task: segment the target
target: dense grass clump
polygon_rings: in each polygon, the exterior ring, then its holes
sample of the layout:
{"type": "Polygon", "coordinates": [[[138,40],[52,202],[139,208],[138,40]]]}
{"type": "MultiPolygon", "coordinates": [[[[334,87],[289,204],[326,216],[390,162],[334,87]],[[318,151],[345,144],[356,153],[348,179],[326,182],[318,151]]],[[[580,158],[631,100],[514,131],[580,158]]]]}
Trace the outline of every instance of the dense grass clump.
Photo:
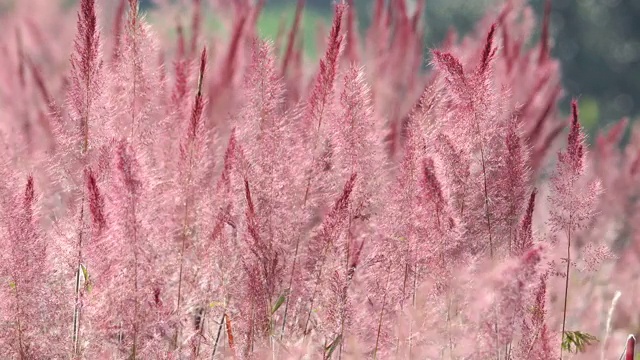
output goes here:
{"type": "Polygon", "coordinates": [[[460,40],[453,31],[441,47],[430,51],[430,67],[424,67],[422,1],[410,12],[404,0],[375,1],[370,28],[359,33],[354,9],[343,2],[335,5],[332,25],[318,36],[319,59],[309,59],[302,48],[303,0],[293,18],[272,41],[258,38],[257,24],[264,2],[237,1],[183,2],[158,1],[152,30],[135,0],[109,1],[81,0],[74,12],[51,0],[14,1],[1,1],[0,76],[0,202],[0,353],[11,359],[421,358],[438,359],[519,359],[618,358],[623,350],[632,359],[640,317],[636,310],[640,226],[640,134],[635,126],[624,149],[619,143],[628,126],[625,120],[599,136],[591,150],[586,143],[576,100],[567,120],[555,109],[562,92],[558,62],[550,56],[548,4],[541,39],[532,38],[533,14],[524,1],[512,0],[483,19],[473,34],[460,40]],[[221,30],[212,34],[202,22],[216,16],[221,30]]]}

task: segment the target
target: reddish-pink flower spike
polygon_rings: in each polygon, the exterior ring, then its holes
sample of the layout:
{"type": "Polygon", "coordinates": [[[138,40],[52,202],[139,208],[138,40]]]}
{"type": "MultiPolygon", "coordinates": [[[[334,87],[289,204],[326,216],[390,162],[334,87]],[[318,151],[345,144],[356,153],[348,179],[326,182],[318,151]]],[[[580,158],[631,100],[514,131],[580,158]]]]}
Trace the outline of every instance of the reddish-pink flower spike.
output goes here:
{"type": "Polygon", "coordinates": [[[547,311],[546,307],[547,291],[547,274],[541,274],[537,285],[534,290],[532,298],[528,300],[532,311],[528,311],[522,322],[521,328],[523,336],[519,342],[515,351],[519,358],[525,359],[544,360],[553,359],[557,357],[552,349],[554,349],[553,342],[553,335],[549,330],[547,324],[547,311]]]}
{"type": "MultiPolygon", "coordinates": [[[[224,71],[222,75],[221,82],[217,85],[222,87],[230,85],[234,78],[236,71],[238,71],[236,64],[238,54],[241,48],[243,36],[245,32],[245,24],[247,20],[246,14],[236,20],[235,26],[232,35],[223,67],[224,71]]],[[[216,96],[212,90],[211,96],[216,96]]]]}
{"type": "Polygon", "coordinates": [[[485,47],[482,54],[482,57],[479,68],[479,73],[484,74],[487,70],[491,61],[495,55],[497,49],[493,47],[494,36],[496,30],[497,24],[493,23],[491,27],[486,40],[485,47]]]}
{"type": "Polygon", "coordinates": [[[81,0],[81,9],[78,15],[78,24],[77,22],[78,32],[74,44],[75,53],[71,61],[73,67],[79,70],[78,76],[83,79],[86,84],[91,81],[90,77],[98,69],[99,53],[99,48],[100,44],[97,26],[97,19],[95,5],[95,0],[81,0]]]}
{"type": "Polygon", "coordinates": [[[345,184],[341,194],[323,221],[320,230],[313,237],[310,241],[307,258],[307,269],[311,275],[312,287],[309,291],[310,303],[304,327],[304,332],[308,332],[308,327],[314,305],[318,301],[318,297],[322,298],[331,296],[325,294],[326,291],[332,289],[326,289],[320,284],[325,280],[323,276],[327,262],[336,259],[331,250],[334,246],[349,219],[348,211],[350,203],[350,198],[356,184],[357,173],[352,173],[350,177],[345,184]]]}
{"type": "Polygon", "coordinates": [[[584,135],[579,122],[577,102],[573,100],[572,105],[571,125],[568,137],[567,151],[558,153],[558,163],[554,174],[551,179],[552,193],[550,197],[551,213],[550,222],[555,232],[561,230],[574,232],[583,228],[587,225],[594,214],[596,201],[601,191],[600,181],[596,180],[586,184],[584,179],[585,169],[584,135]]]}
{"type": "Polygon", "coordinates": [[[195,98],[195,102],[193,106],[189,124],[188,137],[189,141],[191,142],[195,141],[196,137],[198,136],[199,130],[203,125],[202,122],[202,117],[205,104],[202,94],[203,81],[206,68],[207,56],[206,48],[204,48],[201,54],[200,61],[198,80],[197,88],[197,92],[195,98]]]}
{"type": "Polygon", "coordinates": [[[442,160],[445,165],[444,170],[445,177],[449,192],[448,196],[450,199],[452,208],[456,209],[458,215],[464,215],[465,206],[467,199],[466,185],[470,174],[470,166],[468,157],[451,138],[444,134],[438,134],[435,140],[436,145],[435,150],[438,155],[442,160]]]}
{"type": "MultiPolygon", "coordinates": [[[[537,283],[539,274],[536,266],[542,261],[543,247],[537,246],[528,250],[517,258],[505,263],[495,287],[496,299],[487,309],[487,323],[491,325],[489,334],[494,340],[496,346],[504,346],[516,339],[518,322],[526,318],[531,322],[535,322],[535,305],[529,302],[529,287],[537,283]],[[528,311],[528,305],[534,305],[534,312],[528,311]],[[498,311],[498,315],[490,316],[494,311],[498,311]]],[[[539,327],[523,335],[535,338],[535,334],[539,327]]],[[[526,355],[521,359],[530,359],[526,355]]],[[[525,325],[529,325],[526,321],[525,325]]]]}
{"type": "Polygon", "coordinates": [[[156,130],[157,121],[151,121],[152,117],[157,114],[156,99],[160,97],[163,85],[160,81],[158,64],[153,59],[157,53],[157,44],[149,26],[139,12],[139,0],[128,0],[128,14],[122,30],[120,47],[118,51],[118,57],[113,66],[113,82],[117,90],[113,100],[117,100],[115,107],[119,116],[112,120],[112,128],[122,136],[126,136],[132,140],[147,142],[156,130]]]}
{"type": "Polygon", "coordinates": [[[75,152],[79,148],[81,154],[85,154],[92,148],[96,149],[100,147],[100,138],[104,138],[104,127],[106,120],[105,111],[109,102],[105,95],[105,80],[102,68],[100,35],[98,30],[95,0],[81,0],[80,5],[80,10],[78,14],[77,31],[74,41],[74,50],[70,59],[71,66],[70,83],[68,94],[68,111],[73,123],[73,132],[65,139],[59,139],[62,143],[74,147],[75,152]]]}
{"type": "MultiPolygon", "coordinates": [[[[274,234],[270,232],[268,228],[263,229],[261,222],[265,218],[259,212],[265,210],[261,209],[256,209],[252,195],[249,182],[245,178],[244,182],[245,194],[247,206],[245,213],[248,234],[247,237],[248,247],[255,258],[247,262],[256,270],[255,274],[247,273],[249,279],[253,276],[257,277],[258,282],[251,286],[250,292],[254,298],[258,298],[257,306],[269,305],[276,300],[276,286],[283,282],[283,271],[284,269],[280,263],[280,259],[282,255],[279,249],[279,244],[274,241],[274,234]]],[[[269,311],[268,307],[264,310],[269,311]]]]}
{"type": "MultiPolygon", "coordinates": [[[[55,324],[49,324],[46,318],[42,316],[42,310],[47,304],[46,294],[47,246],[44,238],[40,234],[36,209],[36,200],[33,177],[29,175],[23,191],[16,189],[14,194],[6,193],[8,189],[3,186],[2,210],[0,217],[2,228],[0,244],[5,250],[0,256],[0,276],[8,282],[1,291],[3,295],[0,299],[0,309],[9,310],[4,306],[9,306],[10,314],[0,313],[0,317],[6,325],[0,333],[0,343],[6,351],[7,355],[17,359],[46,358],[55,354],[55,350],[47,350],[44,333],[40,330],[45,326],[55,326],[55,324]]],[[[17,178],[10,177],[7,184],[16,182],[17,178]]]]}
{"type": "Polygon", "coordinates": [[[25,188],[24,205],[26,210],[27,220],[30,222],[32,219],[32,209],[35,196],[33,175],[30,175],[27,180],[27,184],[25,188]]]}
{"type": "Polygon", "coordinates": [[[433,53],[436,64],[447,71],[453,78],[457,80],[464,81],[464,70],[462,65],[459,60],[450,53],[446,52],[442,52],[434,49],[433,53]]]}
{"type": "Polygon", "coordinates": [[[521,222],[521,226],[518,235],[518,240],[514,247],[514,251],[516,255],[518,255],[523,253],[533,246],[533,240],[532,227],[533,215],[537,191],[535,188],[531,193],[526,211],[524,216],[521,222]]]}
{"type": "Polygon", "coordinates": [[[196,56],[197,45],[200,35],[200,31],[202,24],[202,7],[201,0],[193,0],[192,6],[193,10],[191,29],[191,38],[190,49],[192,56],[196,56]]]}
{"type": "Polygon", "coordinates": [[[189,68],[187,60],[178,60],[174,63],[175,81],[172,91],[171,98],[171,108],[176,109],[182,109],[184,101],[187,97],[188,91],[188,74],[189,68]]]}
{"type": "Polygon", "coordinates": [[[47,87],[44,77],[41,70],[35,63],[33,60],[28,60],[27,62],[32,75],[36,84],[36,87],[46,106],[48,111],[48,116],[55,121],[58,126],[62,116],[61,113],[62,111],[60,107],[55,101],[47,87]]]}
{"type": "Polygon", "coordinates": [[[241,140],[252,149],[252,156],[259,157],[261,164],[272,162],[273,151],[277,151],[278,140],[285,136],[283,125],[286,120],[286,115],[282,114],[282,108],[285,92],[281,77],[278,72],[272,46],[269,42],[264,42],[256,40],[253,44],[251,63],[244,80],[244,90],[247,100],[240,117],[241,119],[237,127],[238,135],[241,140]],[[270,156],[265,156],[268,152],[270,156]]]}
{"type": "Polygon", "coordinates": [[[338,66],[338,59],[343,49],[343,45],[344,36],[341,34],[342,30],[342,20],[343,14],[346,8],[345,4],[338,4],[335,8],[333,23],[329,36],[327,49],[324,56],[320,61],[319,68],[319,73],[316,78],[311,94],[308,101],[308,107],[304,119],[306,123],[306,130],[309,131],[315,127],[314,132],[318,131],[322,125],[323,117],[327,116],[326,111],[330,102],[330,98],[333,92],[334,84],[338,66]]]}
{"type": "Polygon", "coordinates": [[[298,0],[295,13],[294,22],[288,36],[286,52],[285,53],[282,64],[281,73],[283,76],[287,74],[289,64],[293,57],[294,53],[294,49],[296,37],[299,33],[299,25],[302,18],[303,11],[305,2],[304,0],[298,0]]]}
{"type": "Polygon", "coordinates": [[[360,173],[362,179],[366,179],[365,191],[372,190],[378,177],[377,173],[384,163],[384,156],[381,152],[382,134],[378,128],[372,108],[370,88],[365,81],[365,74],[362,69],[355,66],[351,66],[344,78],[343,90],[340,97],[341,112],[339,117],[330,122],[332,134],[338,165],[347,175],[354,172],[360,173]]]}
{"type": "Polygon", "coordinates": [[[221,202],[214,211],[216,221],[211,236],[211,240],[215,242],[215,246],[219,247],[220,244],[216,242],[222,239],[222,231],[225,223],[230,221],[229,215],[231,210],[233,199],[231,195],[232,187],[232,175],[237,165],[238,161],[242,162],[242,151],[238,146],[235,133],[235,129],[233,129],[230,136],[227,147],[224,154],[223,168],[215,187],[215,200],[221,202]]]}
{"type": "Polygon", "coordinates": [[[608,148],[616,146],[621,140],[629,123],[629,118],[622,118],[621,120],[614,124],[608,132],[598,136],[598,146],[602,146],[608,148]]]}
{"type": "Polygon", "coordinates": [[[521,140],[519,133],[519,123],[517,119],[512,118],[508,121],[505,138],[505,150],[498,175],[493,175],[500,177],[496,183],[496,187],[500,189],[493,202],[495,211],[499,213],[498,219],[508,234],[508,242],[510,251],[514,242],[517,242],[517,236],[519,221],[526,202],[526,198],[529,186],[530,173],[527,167],[528,159],[528,154],[521,140]]]}
{"type": "MultiPolygon", "coordinates": [[[[624,181],[621,177],[625,170],[630,169],[629,165],[634,161],[629,158],[622,167],[621,171],[612,171],[607,168],[613,164],[620,165],[623,156],[620,150],[620,143],[627,127],[628,123],[628,118],[623,118],[611,127],[608,132],[599,134],[596,139],[596,147],[594,159],[596,172],[602,177],[603,184],[608,188],[615,186],[621,186],[612,184],[617,181],[619,184],[624,181]]],[[[613,201],[618,203],[623,202],[622,198],[628,195],[626,192],[615,192],[605,195],[613,201]],[[616,195],[620,197],[615,199],[616,195]]]]}
{"type": "Polygon", "coordinates": [[[119,172],[119,180],[124,190],[129,193],[132,201],[137,201],[140,194],[141,181],[139,178],[138,170],[139,165],[131,146],[126,141],[121,140],[117,147],[116,154],[116,168],[119,172]]]}
{"type": "Polygon", "coordinates": [[[283,140],[287,138],[287,115],[282,112],[284,96],[284,89],[270,43],[254,41],[250,67],[245,78],[245,86],[246,102],[239,117],[237,126],[238,142],[243,145],[247,161],[237,168],[245,182],[245,198],[248,208],[245,212],[249,235],[247,239],[249,247],[256,257],[256,261],[261,269],[261,281],[266,284],[265,296],[271,301],[276,289],[274,284],[279,283],[283,266],[281,258],[281,248],[290,242],[289,234],[292,227],[282,219],[291,216],[284,204],[298,200],[291,197],[290,171],[278,159],[287,158],[287,150],[283,145],[283,140]]]}
{"type": "Polygon", "coordinates": [[[346,56],[352,64],[358,63],[360,60],[360,56],[358,47],[360,43],[359,39],[356,8],[353,0],[349,0],[348,3],[346,32],[347,30],[346,39],[346,51],[345,49],[346,56]]]}
{"type": "Polygon", "coordinates": [[[422,184],[422,195],[426,201],[432,203],[435,214],[437,225],[437,230],[440,231],[444,230],[444,213],[446,202],[442,190],[442,186],[436,175],[434,161],[430,158],[425,158],[422,165],[423,171],[422,184]]]}
{"type": "Polygon", "coordinates": [[[571,104],[572,114],[570,132],[568,138],[567,154],[570,162],[576,172],[581,171],[583,166],[584,146],[584,136],[582,133],[579,121],[578,106],[577,101],[574,99],[571,104]]]}
{"type": "Polygon", "coordinates": [[[115,14],[113,29],[113,36],[114,42],[112,54],[112,62],[118,61],[120,54],[120,48],[122,40],[122,25],[124,18],[126,7],[127,0],[120,0],[117,8],[115,14]]]}
{"type": "Polygon", "coordinates": [[[248,231],[255,242],[260,242],[260,236],[257,228],[256,219],[256,214],[255,209],[251,195],[249,184],[245,178],[244,183],[245,193],[245,197],[247,204],[246,216],[247,218],[248,231]]]}
{"type": "Polygon", "coordinates": [[[636,340],[634,335],[629,335],[627,339],[627,340],[625,348],[624,360],[635,360],[635,352],[636,340]]]}
{"type": "Polygon", "coordinates": [[[323,222],[322,230],[321,232],[323,240],[327,243],[333,241],[334,237],[340,226],[342,224],[346,221],[345,214],[348,208],[350,197],[354,189],[358,175],[357,173],[353,173],[345,184],[341,196],[336,201],[332,209],[327,216],[325,222],[323,222]]]}
{"type": "Polygon", "coordinates": [[[326,256],[326,247],[331,245],[342,229],[343,224],[347,221],[347,212],[351,195],[354,189],[357,177],[357,173],[353,173],[346,183],[340,196],[335,202],[332,208],[326,216],[317,235],[311,240],[308,262],[309,269],[313,269],[313,274],[317,271],[322,271],[322,264],[318,270],[316,266],[318,262],[323,263],[326,256]]]}
{"type": "Polygon", "coordinates": [[[543,274],[540,278],[539,284],[536,290],[535,295],[535,305],[532,317],[532,323],[536,326],[543,326],[547,313],[545,308],[546,296],[546,278],[543,274]]]}
{"type": "Polygon", "coordinates": [[[165,273],[165,266],[155,261],[165,249],[166,243],[158,235],[159,224],[154,192],[152,188],[153,177],[146,167],[144,160],[127,140],[123,139],[116,142],[113,154],[113,170],[106,205],[109,216],[109,225],[107,233],[98,250],[92,247],[92,264],[99,263],[100,267],[93,265],[92,269],[100,280],[96,283],[94,292],[98,292],[105,303],[97,304],[104,312],[96,329],[99,333],[101,346],[96,348],[107,349],[106,343],[113,332],[113,326],[119,327],[121,334],[121,349],[127,349],[133,358],[144,357],[154,354],[154,347],[158,346],[158,339],[151,334],[157,330],[157,326],[160,322],[157,317],[162,295],[166,293],[166,288],[159,288],[159,274],[165,273]]]}
{"type": "Polygon", "coordinates": [[[221,196],[227,195],[231,190],[231,175],[235,165],[236,159],[236,148],[237,144],[236,139],[236,132],[234,127],[231,133],[228,143],[227,147],[224,154],[223,169],[217,184],[216,187],[219,194],[221,196]]]}
{"type": "Polygon", "coordinates": [[[546,0],[545,2],[543,23],[540,44],[539,63],[542,63],[548,60],[549,56],[549,45],[550,39],[549,33],[550,33],[551,7],[551,0],[546,0]]]}
{"type": "Polygon", "coordinates": [[[89,168],[86,172],[86,183],[88,194],[90,211],[92,216],[93,224],[95,230],[97,235],[98,235],[103,231],[106,226],[106,218],[104,212],[104,199],[98,187],[96,179],[93,171],[89,168]]]}
{"type": "Polygon", "coordinates": [[[565,278],[564,305],[563,309],[562,334],[565,329],[567,311],[570,273],[572,261],[572,252],[571,245],[578,232],[588,226],[595,213],[597,200],[600,194],[600,182],[596,179],[588,183],[585,177],[585,161],[584,138],[579,121],[577,103],[574,99],[572,105],[571,126],[568,137],[567,151],[558,153],[558,161],[555,172],[551,178],[551,193],[549,197],[550,209],[550,217],[549,222],[553,233],[562,233],[566,238],[566,251],[563,260],[566,265],[564,270],[565,278]]]}
{"type": "MultiPolygon", "coordinates": [[[[469,159],[478,166],[472,166],[473,171],[467,186],[470,202],[462,215],[467,223],[467,237],[474,238],[476,244],[481,247],[478,251],[488,250],[489,257],[493,258],[494,253],[509,241],[507,237],[509,232],[499,230],[506,225],[504,221],[508,199],[502,203],[495,200],[506,191],[500,182],[504,176],[497,175],[500,169],[511,171],[504,164],[505,153],[504,147],[495,145],[498,141],[504,144],[505,116],[503,110],[504,104],[500,97],[490,64],[494,61],[493,39],[496,27],[492,27],[487,36],[480,63],[475,71],[465,75],[461,62],[449,53],[434,52],[434,63],[444,74],[448,87],[444,93],[447,99],[447,109],[450,114],[441,124],[446,127],[447,134],[470,154],[478,154],[469,159]],[[476,220],[480,216],[484,218],[484,224],[476,220]]],[[[516,171],[512,175],[519,173],[523,175],[525,171],[516,171]]],[[[523,181],[512,178],[514,183],[523,181]]],[[[518,192],[522,194],[521,187],[518,192]]],[[[511,213],[512,223],[514,217],[511,213]]]]}
{"type": "MultiPolygon", "coordinates": [[[[209,197],[197,194],[198,189],[202,188],[208,179],[210,166],[209,160],[206,156],[208,141],[203,121],[203,114],[206,101],[203,96],[202,90],[207,58],[206,47],[200,56],[198,79],[195,97],[186,129],[186,133],[180,144],[180,153],[177,159],[178,169],[173,180],[179,187],[177,201],[173,203],[178,209],[180,215],[174,218],[172,222],[173,230],[179,229],[179,250],[176,255],[178,260],[176,265],[178,274],[177,299],[177,311],[174,315],[179,318],[186,315],[183,300],[187,286],[188,268],[185,268],[185,264],[194,244],[195,238],[191,229],[198,228],[203,225],[204,220],[198,216],[198,212],[209,197]]],[[[175,327],[174,338],[175,349],[179,349],[182,335],[182,322],[178,322],[175,327]]]]}
{"type": "Polygon", "coordinates": [[[186,58],[185,39],[184,30],[182,24],[178,23],[176,27],[177,36],[176,41],[176,57],[178,60],[186,58]]]}

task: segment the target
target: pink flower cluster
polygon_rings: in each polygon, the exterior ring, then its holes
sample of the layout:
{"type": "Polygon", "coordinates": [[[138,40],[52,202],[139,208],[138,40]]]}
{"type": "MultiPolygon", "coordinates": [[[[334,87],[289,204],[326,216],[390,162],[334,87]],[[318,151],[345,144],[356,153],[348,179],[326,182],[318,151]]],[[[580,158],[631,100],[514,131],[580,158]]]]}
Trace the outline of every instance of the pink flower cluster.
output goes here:
{"type": "Polygon", "coordinates": [[[500,9],[488,13],[472,34],[461,38],[452,30],[441,47],[424,56],[424,0],[411,10],[405,0],[375,0],[370,27],[361,33],[353,5],[336,3],[329,35],[318,39],[319,60],[308,59],[300,40],[305,1],[299,1],[292,28],[267,41],[259,38],[256,24],[265,1],[159,1],[147,21],[136,0],[80,0],[72,10],[53,0],[0,1],[0,51],[0,269],[0,354],[11,359],[212,359],[224,358],[321,359],[566,359],[577,353],[584,359],[632,359],[640,321],[636,300],[640,296],[640,129],[624,120],[597,136],[593,149],[586,143],[576,100],[570,110],[556,108],[562,92],[559,62],[550,56],[550,0],[547,4],[540,39],[532,33],[536,20],[525,0],[508,0],[500,9]],[[222,30],[207,31],[214,15],[222,30]],[[630,126],[630,141],[621,141],[630,126]]]}

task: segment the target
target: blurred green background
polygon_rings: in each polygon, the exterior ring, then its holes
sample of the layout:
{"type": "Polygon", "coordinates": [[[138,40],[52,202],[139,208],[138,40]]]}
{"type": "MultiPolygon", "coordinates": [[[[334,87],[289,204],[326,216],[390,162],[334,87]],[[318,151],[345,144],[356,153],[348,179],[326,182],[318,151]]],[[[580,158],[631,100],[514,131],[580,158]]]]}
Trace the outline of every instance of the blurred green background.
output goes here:
{"type": "MultiPolygon", "coordinates": [[[[640,0],[553,0],[552,20],[551,24],[554,41],[553,54],[562,61],[565,87],[569,96],[579,97],[583,123],[592,130],[617,120],[624,116],[637,117],[640,113],[640,0]]],[[[425,49],[438,46],[450,26],[456,27],[461,34],[470,31],[475,23],[485,12],[487,7],[502,2],[498,0],[428,0],[426,11],[426,38],[425,49]]],[[[259,21],[259,30],[264,37],[275,37],[282,20],[289,28],[295,10],[296,0],[267,0],[267,6],[259,21]]],[[[317,23],[330,21],[333,0],[307,0],[302,28],[305,47],[310,54],[314,53],[317,23]]],[[[368,23],[374,0],[354,0],[360,15],[360,25],[364,28],[368,23]]],[[[544,0],[529,0],[539,18],[541,17],[544,0]]],[[[563,109],[568,109],[568,99],[564,99],[563,109]]],[[[406,0],[411,7],[415,0],[406,0]]],[[[151,1],[142,1],[150,5],[151,1]]]]}

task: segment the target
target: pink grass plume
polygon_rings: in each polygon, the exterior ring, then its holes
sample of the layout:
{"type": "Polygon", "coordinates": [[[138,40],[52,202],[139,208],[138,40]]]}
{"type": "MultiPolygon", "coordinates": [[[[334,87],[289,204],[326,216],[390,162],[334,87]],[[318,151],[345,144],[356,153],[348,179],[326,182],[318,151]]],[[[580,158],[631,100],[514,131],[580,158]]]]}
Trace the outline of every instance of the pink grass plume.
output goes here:
{"type": "Polygon", "coordinates": [[[299,31],[298,31],[302,17],[305,1],[303,0],[298,0],[295,13],[294,22],[289,32],[286,51],[283,60],[281,71],[282,76],[286,75],[289,64],[294,54],[294,48],[296,40],[296,36],[299,35],[299,31]]]}
{"type": "Polygon", "coordinates": [[[541,36],[540,45],[540,49],[538,61],[541,64],[548,60],[550,51],[549,47],[550,39],[550,22],[552,6],[551,0],[547,0],[545,1],[543,22],[541,36]]]}
{"type": "Polygon", "coordinates": [[[621,357],[620,356],[620,360],[635,360],[635,353],[636,339],[634,335],[629,335],[626,342],[625,349],[621,357]]]}

